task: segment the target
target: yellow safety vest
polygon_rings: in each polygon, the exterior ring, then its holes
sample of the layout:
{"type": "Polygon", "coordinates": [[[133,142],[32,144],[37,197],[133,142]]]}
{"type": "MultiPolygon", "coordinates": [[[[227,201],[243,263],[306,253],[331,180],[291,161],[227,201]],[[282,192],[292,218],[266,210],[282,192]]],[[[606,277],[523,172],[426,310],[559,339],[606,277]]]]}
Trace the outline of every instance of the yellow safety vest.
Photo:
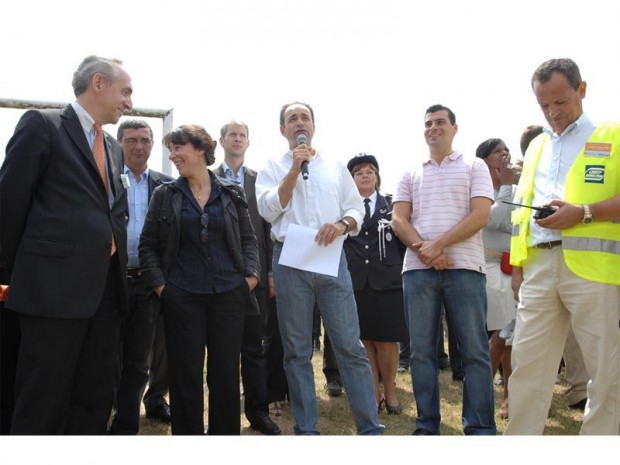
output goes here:
{"type": "MultiPolygon", "coordinates": [[[[578,156],[567,175],[565,191],[565,201],[576,204],[591,204],[603,201],[620,194],[620,123],[605,123],[598,126],[578,156]]],[[[564,256],[567,266],[574,274],[588,280],[610,284],[620,285],[620,221],[598,221],[587,224],[578,223],[572,227],[562,230],[562,243],[564,256]]],[[[534,175],[545,145],[549,140],[549,136],[543,133],[532,141],[526,155],[523,171],[515,197],[515,202],[531,205],[533,194],[534,175]]],[[[512,212],[513,231],[511,241],[511,265],[522,266],[528,255],[531,209],[518,208],[512,212]]]]}

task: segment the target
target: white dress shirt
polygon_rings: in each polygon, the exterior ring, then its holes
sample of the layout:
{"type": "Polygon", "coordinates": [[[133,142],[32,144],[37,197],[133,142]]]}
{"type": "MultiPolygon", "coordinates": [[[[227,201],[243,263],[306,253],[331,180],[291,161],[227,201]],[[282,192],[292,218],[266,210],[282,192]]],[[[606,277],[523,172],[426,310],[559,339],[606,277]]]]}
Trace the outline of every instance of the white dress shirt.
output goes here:
{"type": "MultiPolygon", "coordinates": [[[[565,194],[566,178],[577,157],[593,133],[596,127],[584,113],[574,122],[567,127],[560,136],[548,128],[543,129],[550,137],[550,143],[545,144],[535,173],[532,206],[542,206],[554,199],[564,200],[565,194]]],[[[530,222],[531,232],[531,241],[530,246],[545,242],[561,240],[561,231],[541,227],[536,224],[532,214],[530,222]]]]}
{"type": "Polygon", "coordinates": [[[289,172],[293,162],[293,154],[291,150],[277,160],[269,160],[265,168],[258,173],[256,184],[256,190],[259,214],[272,225],[271,232],[272,239],[283,242],[290,223],[296,224],[319,230],[325,223],[335,223],[347,215],[357,222],[356,229],[347,232],[353,236],[358,235],[364,216],[364,208],[361,197],[350,173],[342,162],[323,157],[318,151],[309,164],[309,179],[304,181],[300,174],[294,189],[291,199],[287,205],[282,206],[279,199],[278,188],[281,181],[289,172]]]}

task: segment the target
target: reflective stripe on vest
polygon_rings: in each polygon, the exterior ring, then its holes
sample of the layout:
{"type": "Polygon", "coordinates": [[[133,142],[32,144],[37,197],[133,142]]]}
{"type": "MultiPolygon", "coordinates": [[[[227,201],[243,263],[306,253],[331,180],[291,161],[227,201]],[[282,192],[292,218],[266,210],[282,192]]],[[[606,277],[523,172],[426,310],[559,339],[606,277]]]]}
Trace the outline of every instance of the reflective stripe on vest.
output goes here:
{"type": "Polygon", "coordinates": [[[562,242],[563,249],[569,250],[610,253],[620,255],[620,241],[601,239],[597,238],[577,237],[563,237],[562,242]]]}

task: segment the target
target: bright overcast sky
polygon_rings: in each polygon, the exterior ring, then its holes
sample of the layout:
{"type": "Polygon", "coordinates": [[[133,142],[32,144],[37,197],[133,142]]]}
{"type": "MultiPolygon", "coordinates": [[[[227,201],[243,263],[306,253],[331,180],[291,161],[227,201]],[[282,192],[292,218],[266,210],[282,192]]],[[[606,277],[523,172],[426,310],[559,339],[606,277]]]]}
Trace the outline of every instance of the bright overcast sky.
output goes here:
{"type": "MultiPolygon", "coordinates": [[[[73,97],[70,81],[78,64],[88,53],[123,59],[134,84],[134,106],[161,109],[174,108],[174,125],[193,123],[202,125],[216,137],[222,124],[232,117],[249,123],[251,144],[245,162],[259,169],[268,158],[281,155],[288,147],[279,132],[278,113],[282,104],[291,100],[305,100],[314,107],[316,119],[314,146],[327,155],[345,160],[362,151],[378,156],[385,188],[392,193],[402,170],[427,153],[422,135],[424,110],[431,104],[441,103],[454,109],[459,129],[454,148],[471,155],[479,143],[490,137],[504,138],[514,154],[518,154],[518,138],[525,125],[544,122],[529,85],[530,77],[537,65],[548,58],[568,56],[576,60],[589,86],[584,108],[595,120],[620,119],[620,94],[617,89],[620,64],[619,2],[529,1],[451,1],[419,2],[400,0],[367,1],[319,0],[310,1],[242,0],[145,2],[109,0],[90,12],[86,2],[62,1],[4,1],[0,13],[4,19],[0,32],[2,73],[0,79],[0,97],[52,101],[71,101],[73,97]],[[83,17],[88,13],[98,18],[95,25],[87,24],[83,17]]],[[[21,111],[0,109],[0,144],[3,151],[21,111]]],[[[151,166],[161,168],[161,144],[155,144],[151,166]]],[[[161,122],[152,120],[161,141],[161,122]]],[[[218,147],[218,162],[223,155],[218,147]]]]}

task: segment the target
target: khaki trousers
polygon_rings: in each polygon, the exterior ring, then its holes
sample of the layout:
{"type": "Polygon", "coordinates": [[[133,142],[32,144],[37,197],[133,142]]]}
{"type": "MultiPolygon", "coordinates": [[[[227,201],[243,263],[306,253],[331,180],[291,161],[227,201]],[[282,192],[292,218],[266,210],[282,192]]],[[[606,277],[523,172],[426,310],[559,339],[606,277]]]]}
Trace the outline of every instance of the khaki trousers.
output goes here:
{"type": "Polygon", "coordinates": [[[589,400],[586,406],[581,434],[618,435],[620,426],[620,331],[618,326],[620,315],[620,287],[588,281],[573,274],[566,266],[561,245],[552,249],[530,249],[528,259],[524,266],[524,279],[520,292],[520,302],[518,306],[512,356],[513,371],[509,381],[510,401],[510,420],[504,434],[542,434],[553,394],[554,381],[569,329],[571,325],[582,352],[586,370],[592,376],[587,386],[589,400]]]}
{"type": "Polygon", "coordinates": [[[567,390],[564,394],[569,405],[575,404],[587,398],[587,384],[590,378],[586,371],[585,364],[579,345],[572,329],[570,329],[567,336],[566,343],[564,348],[563,357],[565,364],[565,381],[569,386],[567,390]]]}

